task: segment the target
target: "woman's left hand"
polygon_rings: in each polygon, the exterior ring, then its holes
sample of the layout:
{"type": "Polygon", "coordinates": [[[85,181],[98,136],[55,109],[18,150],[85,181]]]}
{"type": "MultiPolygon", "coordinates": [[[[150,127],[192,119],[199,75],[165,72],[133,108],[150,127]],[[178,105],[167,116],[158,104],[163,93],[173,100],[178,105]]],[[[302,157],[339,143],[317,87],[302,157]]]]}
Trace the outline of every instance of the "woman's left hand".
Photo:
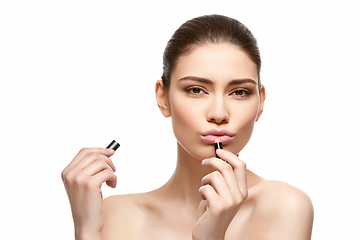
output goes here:
{"type": "Polygon", "coordinates": [[[203,160],[202,165],[214,168],[215,170],[207,175],[202,179],[202,183],[199,192],[203,199],[200,204],[198,211],[198,219],[195,225],[192,236],[194,240],[206,239],[207,240],[215,240],[224,239],[226,231],[230,223],[239,210],[241,205],[247,197],[248,193],[246,179],[247,179],[246,174],[247,171],[245,163],[232,153],[226,150],[218,149],[217,154],[221,159],[213,157],[213,158],[203,160]]]}

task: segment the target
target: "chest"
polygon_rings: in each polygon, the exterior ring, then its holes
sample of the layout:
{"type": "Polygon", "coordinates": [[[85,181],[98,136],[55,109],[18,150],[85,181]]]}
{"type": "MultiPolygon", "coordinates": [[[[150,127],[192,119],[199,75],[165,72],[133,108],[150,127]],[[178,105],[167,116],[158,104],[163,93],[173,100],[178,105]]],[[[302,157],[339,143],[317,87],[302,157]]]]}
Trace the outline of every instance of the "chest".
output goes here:
{"type": "MultiPolygon", "coordinates": [[[[131,240],[188,240],[192,240],[192,234],[193,228],[197,220],[196,213],[190,214],[177,209],[173,209],[166,211],[142,211],[143,214],[139,215],[135,214],[129,214],[127,219],[116,224],[115,228],[111,229],[113,239],[122,240],[122,239],[131,240]]],[[[227,240],[249,239],[253,240],[262,239],[263,228],[261,219],[257,216],[255,206],[251,202],[243,205],[230,224],[227,230],[225,238],[227,240]]]]}

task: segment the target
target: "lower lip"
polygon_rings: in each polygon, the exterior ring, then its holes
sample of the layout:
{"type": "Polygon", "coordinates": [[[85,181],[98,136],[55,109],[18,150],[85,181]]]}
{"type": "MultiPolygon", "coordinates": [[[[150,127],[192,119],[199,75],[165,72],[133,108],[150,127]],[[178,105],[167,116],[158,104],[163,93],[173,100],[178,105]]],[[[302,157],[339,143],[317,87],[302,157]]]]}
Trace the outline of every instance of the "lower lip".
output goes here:
{"type": "Polygon", "coordinates": [[[224,144],[232,140],[233,138],[233,136],[223,135],[203,135],[202,137],[206,142],[213,143],[218,142],[218,141],[223,143],[224,144]]]}

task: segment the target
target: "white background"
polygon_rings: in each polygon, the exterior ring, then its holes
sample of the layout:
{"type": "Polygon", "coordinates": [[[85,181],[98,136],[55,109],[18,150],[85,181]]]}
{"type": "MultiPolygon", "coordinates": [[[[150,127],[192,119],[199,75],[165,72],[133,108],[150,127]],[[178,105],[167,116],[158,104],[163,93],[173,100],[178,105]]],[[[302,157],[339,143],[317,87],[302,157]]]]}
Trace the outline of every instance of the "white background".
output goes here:
{"type": "Polygon", "coordinates": [[[154,85],[162,72],[162,54],[167,41],[180,24],[189,19],[200,15],[216,13],[236,18],[249,27],[258,40],[263,60],[262,79],[267,91],[264,114],[256,125],[252,139],[240,155],[251,170],[263,177],[287,182],[305,191],[312,199],[315,209],[313,239],[360,239],[358,231],[360,210],[358,163],[359,159],[359,102],[357,94],[359,89],[359,18],[357,1],[275,1],[37,1],[14,1],[0,2],[0,93],[1,115],[0,133],[1,183],[0,213],[1,219],[0,238],[13,239],[73,239],[73,227],[70,208],[60,175],[62,170],[82,147],[104,147],[114,138],[122,144],[112,159],[117,167],[118,186],[115,190],[104,187],[104,196],[152,190],[164,184],[172,174],[175,164],[176,142],[171,131],[171,120],[163,117],[157,107],[154,95],[154,85]]]}

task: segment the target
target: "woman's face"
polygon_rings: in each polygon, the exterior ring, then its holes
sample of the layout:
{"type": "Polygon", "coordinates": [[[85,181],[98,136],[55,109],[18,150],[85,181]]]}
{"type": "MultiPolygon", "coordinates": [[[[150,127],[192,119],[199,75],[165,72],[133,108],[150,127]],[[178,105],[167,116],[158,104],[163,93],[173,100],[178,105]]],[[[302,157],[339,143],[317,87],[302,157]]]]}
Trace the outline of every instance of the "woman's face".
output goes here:
{"type": "Polygon", "coordinates": [[[250,139],[254,125],[261,113],[266,92],[262,86],[260,95],[258,88],[258,80],[256,64],[237,46],[230,44],[210,44],[195,47],[189,54],[179,57],[177,65],[171,76],[171,83],[165,99],[168,113],[172,118],[173,130],[178,143],[192,156],[201,160],[215,155],[213,144],[218,140],[222,142],[224,148],[236,154],[240,152],[250,139]]]}

